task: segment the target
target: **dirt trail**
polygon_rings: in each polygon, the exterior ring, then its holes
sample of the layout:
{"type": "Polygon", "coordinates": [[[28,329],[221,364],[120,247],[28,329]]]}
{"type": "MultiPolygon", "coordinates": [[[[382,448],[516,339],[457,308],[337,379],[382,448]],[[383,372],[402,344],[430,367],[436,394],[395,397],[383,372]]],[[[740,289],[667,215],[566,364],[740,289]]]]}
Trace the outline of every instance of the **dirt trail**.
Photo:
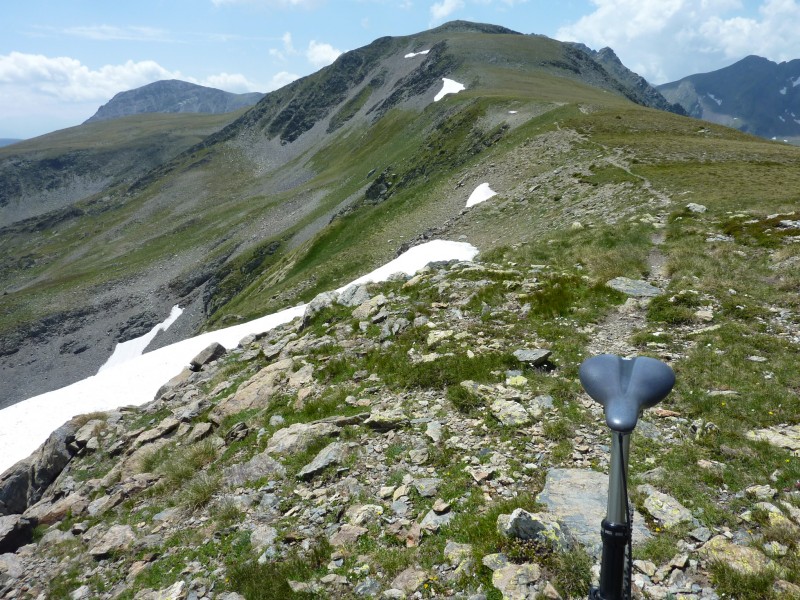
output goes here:
{"type": "MultiPolygon", "coordinates": [[[[629,298],[626,302],[606,317],[606,319],[594,327],[592,338],[587,347],[589,356],[608,353],[626,357],[636,354],[637,350],[630,342],[630,338],[636,330],[642,328],[646,322],[646,315],[647,299],[629,298]]],[[[653,246],[648,256],[649,283],[663,289],[669,284],[666,268],[666,257],[660,248],[665,239],[663,228],[665,216],[655,225],[659,228],[652,237],[653,246]]]]}

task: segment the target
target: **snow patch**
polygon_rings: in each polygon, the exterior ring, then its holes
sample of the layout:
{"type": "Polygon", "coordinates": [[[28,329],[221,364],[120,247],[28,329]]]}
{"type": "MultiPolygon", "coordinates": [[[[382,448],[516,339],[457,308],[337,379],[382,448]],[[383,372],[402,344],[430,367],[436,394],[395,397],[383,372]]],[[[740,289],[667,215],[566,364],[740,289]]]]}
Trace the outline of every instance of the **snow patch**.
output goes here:
{"type": "Polygon", "coordinates": [[[518,114],[518,111],[514,110],[511,110],[507,112],[510,114],[518,114]]]}
{"type": "Polygon", "coordinates": [[[428,50],[424,50],[419,52],[415,52],[409,53],[404,56],[404,58],[412,58],[421,55],[426,55],[430,52],[429,48],[428,50]]]}
{"type": "Polygon", "coordinates": [[[453,94],[457,93],[466,89],[465,85],[450,79],[443,78],[443,87],[437,94],[434,98],[434,102],[441,100],[445,96],[449,94],[453,94]]]}
{"type": "Polygon", "coordinates": [[[778,117],[780,121],[785,123],[786,122],[784,117],[780,115],[778,117]]]}
{"type": "Polygon", "coordinates": [[[784,87],[778,91],[782,95],[786,95],[787,91],[787,87],[784,87]]]}
{"type": "Polygon", "coordinates": [[[151,331],[144,335],[126,342],[118,343],[109,359],[100,368],[98,373],[110,368],[124,363],[141,355],[150,343],[160,331],[166,331],[177,319],[182,314],[183,310],[178,305],[174,305],[166,320],[152,328],[151,331]]]}
{"type": "Polygon", "coordinates": [[[710,99],[716,102],[718,106],[721,106],[722,102],[722,100],[717,98],[711,93],[710,92],[706,94],[710,99]]]}
{"type": "Polygon", "coordinates": [[[792,80],[791,81],[793,87],[800,85],[800,77],[799,75],[796,79],[792,80]]]}
{"type": "MultiPolygon", "coordinates": [[[[186,367],[195,356],[213,342],[217,342],[230,349],[236,347],[241,339],[249,334],[265,332],[304,314],[306,305],[299,305],[246,323],[200,335],[132,358],[126,362],[105,368],[98,374],[63,388],[30,398],[0,411],[0,474],[20,460],[28,456],[57,428],[74,416],[97,411],[109,411],[125,405],[140,405],[151,401],[160,387],[186,367]]],[[[435,240],[412,248],[394,260],[339,289],[343,290],[352,285],[369,281],[380,282],[399,272],[411,275],[430,262],[450,260],[472,261],[479,251],[468,243],[440,240],[435,240]]]]}
{"type": "Polygon", "coordinates": [[[468,208],[483,202],[495,196],[497,194],[490,187],[489,183],[482,183],[473,191],[468,200],[465,207],[468,208]]]}

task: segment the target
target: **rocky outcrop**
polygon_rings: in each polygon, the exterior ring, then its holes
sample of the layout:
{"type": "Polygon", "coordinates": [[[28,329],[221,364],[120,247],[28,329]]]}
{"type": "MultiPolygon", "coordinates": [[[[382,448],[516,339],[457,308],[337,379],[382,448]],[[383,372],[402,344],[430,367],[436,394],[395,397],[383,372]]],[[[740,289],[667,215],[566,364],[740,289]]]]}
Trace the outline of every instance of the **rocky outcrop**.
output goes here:
{"type": "Polygon", "coordinates": [[[20,461],[0,475],[0,513],[5,515],[20,514],[40,500],[47,489],[59,475],[78,449],[74,443],[75,435],[78,430],[78,421],[71,420],[53,432],[45,442],[29,457],[20,461]]]}
{"type": "Polygon", "coordinates": [[[19,515],[0,516],[0,554],[10,552],[14,552],[21,546],[30,542],[32,538],[33,526],[33,522],[19,515]]]}

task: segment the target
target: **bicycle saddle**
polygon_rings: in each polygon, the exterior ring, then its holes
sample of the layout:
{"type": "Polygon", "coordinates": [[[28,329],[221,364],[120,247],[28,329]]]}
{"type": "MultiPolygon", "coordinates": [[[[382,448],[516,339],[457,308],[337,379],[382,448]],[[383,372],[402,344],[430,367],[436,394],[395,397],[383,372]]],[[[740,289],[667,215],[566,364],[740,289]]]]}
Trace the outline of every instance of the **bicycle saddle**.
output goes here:
{"type": "Polygon", "coordinates": [[[641,409],[652,407],[668,395],[675,382],[674,371],[666,364],[650,357],[637,357],[629,360],[609,353],[586,359],[579,368],[580,382],[589,396],[603,406],[608,427],[614,431],[625,433],[631,432],[635,428],[641,409]]]}

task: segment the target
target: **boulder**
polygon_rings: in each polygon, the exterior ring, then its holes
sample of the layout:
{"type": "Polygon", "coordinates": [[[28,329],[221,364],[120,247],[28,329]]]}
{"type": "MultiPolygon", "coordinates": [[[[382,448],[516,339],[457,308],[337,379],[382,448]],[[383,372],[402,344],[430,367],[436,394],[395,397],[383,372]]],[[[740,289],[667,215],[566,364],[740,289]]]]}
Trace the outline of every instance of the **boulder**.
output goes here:
{"type": "Polygon", "coordinates": [[[352,285],[346,288],[339,296],[337,302],[342,305],[349,307],[356,307],[370,300],[370,296],[365,283],[360,285],[352,285]]]}
{"type": "Polygon", "coordinates": [[[513,354],[519,361],[530,365],[531,366],[536,367],[544,365],[552,354],[551,350],[543,349],[517,349],[513,354]]]}
{"type": "Polygon", "coordinates": [[[268,442],[266,450],[267,453],[282,454],[293,454],[303,451],[315,440],[321,437],[340,434],[340,428],[331,423],[321,422],[307,424],[303,423],[297,423],[285,428],[283,428],[275,432],[268,442]]]}
{"type": "Polygon", "coordinates": [[[15,552],[20,547],[31,542],[33,534],[34,523],[30,520],[20,515],[14,515],[0,516],[0,554],[11,552],[15,552]]]}
{"type": "Polygon", "coordinates": [[[136,540],[135,534],[130,526],[126,525],[113,525],[89,550],[89,554],[98,559],[106,558],[117,552],[122,552],[128,550],[136,540]]]}
{"type": "Polygon", "coordinates": [[[663,527],[670,528],[684,522],[693,522],[694,519],[690,511],[682,505],[675,499],[659,491],[649,484],[644,484],[637,488],[640,493],[646,496],[643,504],[645,509],[654,519],[662,523],[663,527]]]}
{"type": "Polygon", "coordinates": [[[226,348],[217,342],[211,344],[192,359],[189,367],[191,371],[200,371],[202,367],[224,356],[227,352],[226,348]]]}
{"type": "Polygon", "coordinates": [[[341,463],[345,455],[345,445],[339,442],[333,442],[321,450],[311,462],[305,466],[298,472],[297,477],[304,480],[310,480],[332,465],[341,463]]]}
{"type": "Polygon", "coordinates": [[[549,515],[541,513],[530,513],[518,507],[510,514],[502,514],[498,516],[497,523],[498,532],[505,537],[535,542],[555,552],[564,552],[569,550],[572,545],[569,534],[556,519],[549,515]]]}
{"type": "Polygon", "coordinates": [[[41,499],[47,489],[62,471],[78,449],[73,442],[79,424],[72,419],[54,431],[42,445],[27,458],[20,461],[5,471],[0,477],[0,515],[20,514],[41,499]]]}
{"type": "Polygon", "coordinates": [[[515,427],[528,424],[531,420],[530,416],[526,410],[517,402],[500,399],[496,399],[489,407],[494,416],[505,426],[515,427]]]}
{"type": "Polygon", "coordinates": [[[223,469],[223,482],[225,486],[232,488],[240,487],[246,485],[248,482],[257,480],[263,477],[283,477],[285,474],[285,468],[277,461],[265,452],[254,455],[248,462],[232,465],[223,469]]]}
{"type": "Polygon", "coordinates": [[[308,303],[302,318],[302,328],[306,328],[311,322],[315,316],[324,310],[330,308],[339,297],[339,293],[335,291],[327,291],[319,294],[308,303]]]}
{"type": "Polygon", "coordinates": [[[48,501],[42,501],[30,507],[25,511],[24,516],[41,524],[45,524],[49,525],[62,520],[69,514],[77,517],[87,510],[89,502],[86,498],[79,494],[73,493],[54,502],[48,501]]]}
{"type": "Polygon", "coordinates": [[[364,302],[354,309],[352,313],[353,318],[360,321],[366,320],[376,313],[380,308],[386,304],[386,297],[382,294],[380,294],[364,302]]]}
{"type": "Polygon", "coordinates": [[[209,419],[218,425],[227,417],[249,409],[262,409],[267,408],[279,382],[283,380],[294,364],[293,358],[288,358],[271,363],[261,370],[239,386],[238,390],[232,395],[220,401],[210,414],[209,419]]]}
{"type": "Polygon", "coordinates": [[[400,408],[384,411],[374,410],[364,422],[367,427],[383,432],[402,427],[408,423],[408,417],[400,408]]]}
{"type": "Polygon", "coordinates": [[[356,542],[358,538],[367,533],[367,528],[349,524],[343,524],[340,529],[329,538],[329,541],[332,546],[351,546],[356,542]]]}
{"type": "Polygon", "coordinates": [[[719,561],[723,562],[742,575],[754,575],[775,568],[775,564],[763,554],[754,548],[735,544],[722,535],[717,535],[704,544],[698,552],[701,557],[709,561],[719,561]]]}
{"type": "Polygon", "coordinates": [[[413,593],[423,585],[428,577],[427,573],[423,570],[413,567],[409,567],[396,576],[394,580],[391,583],[392,588],[401,590],[407,593],[413,593]]]}

